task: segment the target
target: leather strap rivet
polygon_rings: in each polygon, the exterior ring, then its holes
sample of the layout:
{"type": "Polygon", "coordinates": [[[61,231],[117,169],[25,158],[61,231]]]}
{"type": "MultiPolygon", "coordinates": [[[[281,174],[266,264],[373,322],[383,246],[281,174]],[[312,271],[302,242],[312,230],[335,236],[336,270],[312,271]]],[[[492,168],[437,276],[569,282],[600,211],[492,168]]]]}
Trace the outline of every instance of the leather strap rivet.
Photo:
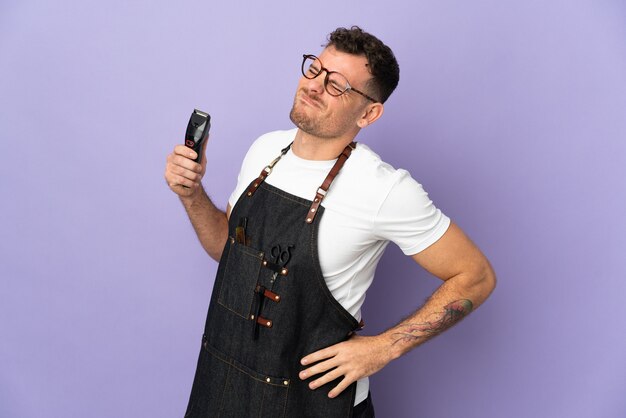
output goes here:
{"type": "Polygon", "coordinates": [[[280,300],[280,296],[276,295],[278,296],[275,296],[275,300],[278,301],[280,300]]]}
{"type": "Polygon", "coordinates": [[[267,262],[265,259],[263,262],[263,266],[267,266],[267,262]]]}
{"type": "Polygon", "coordinates": [[[281,271],[282,276],[283,275],[286,275],[287,273],[287,269],[283,268],[281,271]]]}
{"type": "Polygon", "coordinates": [[[317,209],[313,208],[312,207],[311,212],[315,212],[316,210],[317,209]]]}
{"type": "Polygon", "coordinates": [[[254,183],[254,187],[257,188],[258,188],[259,184],[258,183],[254,183]]]}
{"type": "Polygon", "coordinates": [[[319,198],[315,198],[314,200],[315,202],[319,202],[319,198]]]}
{"type": "Polygon", "coordinates": [[[248,197],[252,195],[251,191],[250,193],[249,191],[247,194],[248,197]]]}
{"type": "Polygon", "coordinates": [[[250,314],[250,319],[253,320],[254,320],[255,316],[252,314],[251,316],[250,314]]]}
{"type": "Polygon", "coordinates": [[[268,383],[272,382],[271,381],[271,380],[268,376],[266,379],[267,384],[268,383]]]}
{"type": "Polygon", "coordinates": [[[272,323],[271,321],[267,321],[266,325],[269,327],[271,327],[272,323]]]}
{"type": "Polygon", "coordinates": [[[312,221],[312,219],[311,218],[307,218],[306,222],[307,220],[307,223],[311,223],[312,221]]]}

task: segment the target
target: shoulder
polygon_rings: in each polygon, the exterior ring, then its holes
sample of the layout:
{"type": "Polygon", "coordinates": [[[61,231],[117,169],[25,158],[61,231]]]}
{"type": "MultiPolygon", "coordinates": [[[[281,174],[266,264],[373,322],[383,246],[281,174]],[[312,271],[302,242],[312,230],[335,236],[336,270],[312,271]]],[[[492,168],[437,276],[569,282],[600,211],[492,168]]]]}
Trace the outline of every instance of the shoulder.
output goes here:
{"type": "Polygon", "coordinates": [[[418,253],[441,237],[451,222],[432,201],[420,183],[414,179],[407,170],[395,168],[381,160],[379,156],[366,146],[362,145],[356,148],[353,170],[348,171],[353,194],[354,205],[366,209],[372,221],[374,235],[379,239],[394,241],[406,255],[418,253]]]}
{"type": "Polygon", "coordinates": [[[413,180],[408,171],[401,169],[396,169],[390,164],[382,160],[379,155],[366,145],[359,143],[346,163],[345,170],[346,178],[353,186],[358,184],[359,187],[370,190],[371,193],[378,194],[387,192],[397,184],[413,180]]]}
{"type": "Polygon", "coordinates": [[[366,145],[359,143],[343,167],[332,186],[328,198],[328,205],[340,202],[353,208],[358,208],[366,216],[371,219],[375,216],[391,191],[399,187],[403,189],[412,189],[418,192],[421,187],[411,176],[407,170],[395,168],[390,164],[382,160],[380,156],[366,145]]]}

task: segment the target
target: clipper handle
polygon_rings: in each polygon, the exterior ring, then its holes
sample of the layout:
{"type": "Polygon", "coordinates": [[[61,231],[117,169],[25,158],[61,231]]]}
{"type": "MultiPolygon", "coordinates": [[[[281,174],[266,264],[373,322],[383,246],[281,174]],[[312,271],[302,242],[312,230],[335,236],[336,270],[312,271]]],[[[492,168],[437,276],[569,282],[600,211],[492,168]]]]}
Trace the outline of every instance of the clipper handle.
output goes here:
{"type": "Polygon", "coordinates": [[[189,120],[185,137],[185,145],[195,151],[198,155],[194,161],[199,163],[202,157],[201,153],[202,145],[208,136],[210,128],[210,116],[208,113],[195,109],[194,110],[189,120]]]}

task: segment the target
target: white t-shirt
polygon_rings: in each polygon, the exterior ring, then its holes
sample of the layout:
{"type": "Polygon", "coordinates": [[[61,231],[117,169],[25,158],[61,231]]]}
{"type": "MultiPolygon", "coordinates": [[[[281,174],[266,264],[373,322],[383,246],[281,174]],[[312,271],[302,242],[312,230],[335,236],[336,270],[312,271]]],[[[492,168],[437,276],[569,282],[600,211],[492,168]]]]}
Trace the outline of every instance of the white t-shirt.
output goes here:
{"type": "MultiPolygon", "coordinates": [[[[318,252],[321,269],[327,285],[335,299],[359,321],[366,292],[373,280],[376,267],[389,241],[395,242],[407,256],[419,253],[439,239],[448,228],[450,221],[432,202],[420,184],[415,181],[406,170],[396,169],[384,162],[367,146],[359,143],[331,185],[322,203],[325,209],[320,222],[318,236],[318,252]]],[[[306,160],[298,157],[290,150],[274,167],[266,182],[289,193],[311,201],[336,160],[322,161],[306,160]]],[[[251,146],[243,162],[236,187],[229,200],[229,205],[233,207],[250,182],[259,176],[261,170],[280,154],[281,150],[294,140],[297,129],[277,131],[260,136],[251,146]]],[[[366,377],[358,381],[355,405],[366,399],[370,384],[366,377]]]]}

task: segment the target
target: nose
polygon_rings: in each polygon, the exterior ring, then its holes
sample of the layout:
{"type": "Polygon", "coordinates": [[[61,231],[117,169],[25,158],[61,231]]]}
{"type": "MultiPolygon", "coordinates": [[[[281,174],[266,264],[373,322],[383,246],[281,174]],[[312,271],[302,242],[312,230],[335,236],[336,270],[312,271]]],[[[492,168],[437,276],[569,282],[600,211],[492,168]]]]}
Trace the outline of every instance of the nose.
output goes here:
{"type": "Polygon", "coordinates": [[[312,79],[310,79],[303,77],[304,84],[308,91],[312,94],[317,94],[319,95],[324,93],[325,87],[324,88],[325,73],[323,72],[316,77],[312,79]]]}

